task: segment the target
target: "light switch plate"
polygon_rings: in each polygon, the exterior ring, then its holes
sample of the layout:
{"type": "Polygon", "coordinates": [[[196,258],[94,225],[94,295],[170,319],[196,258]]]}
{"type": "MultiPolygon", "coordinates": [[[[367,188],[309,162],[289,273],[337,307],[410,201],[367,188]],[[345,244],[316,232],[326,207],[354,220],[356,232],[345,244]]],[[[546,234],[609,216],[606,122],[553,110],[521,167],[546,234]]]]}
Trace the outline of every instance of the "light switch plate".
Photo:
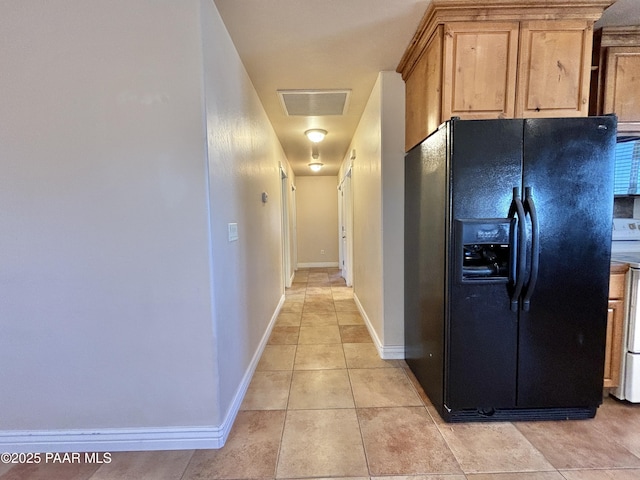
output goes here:
{"type": "Polygon", "coordinates": [[[237,241],[238,239],[238,227],[237,223],[229,223],[228,226],[228,241],[230,242],[237,241]]]}

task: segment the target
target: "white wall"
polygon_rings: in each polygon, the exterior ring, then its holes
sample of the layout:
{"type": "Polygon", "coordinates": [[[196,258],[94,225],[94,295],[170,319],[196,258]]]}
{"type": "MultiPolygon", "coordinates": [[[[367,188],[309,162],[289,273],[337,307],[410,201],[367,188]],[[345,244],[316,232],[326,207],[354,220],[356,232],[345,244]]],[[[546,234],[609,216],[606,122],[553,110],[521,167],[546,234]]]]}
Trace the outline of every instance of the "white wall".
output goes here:
{"type": "Polygon", "coordinates": [[[220,369],[220,399],[224,413],[239,406],[238,389],[254,358],[269,324],[283,294],[281,226],[281,181],[279,162],[287,169],[290,181],[295,180],[283,152],[255,91],[212,1],[204,0],[203,5],[203,24],[206,110],[211,213],[214,291],[216,307],[215,312],[219,349],[218,354],[220,369]],[[228,242],[228,223],[238,223],[239,240],[235,242],[228,242]],[[268,201],[264,204],[261,199],[262,192],[268,192],[268,201]]]}
{"type": "MultiPolygon", "coordinates": [[[[404,334],[404,252],[404,151],[403,147],[404,131],[404,85],[400,76],[394,72],[380,72],[366,107],[348,151],[356,150],[357,155],[353,163],[352,183],[353,197],[353,282],[356,298],[368,324],[380,353],[384,358],[403,358],[404,334]]],[[[341,175],[349,161],[348,157],[343,164],[341,175]]]]}
{"type": "Polygon", "coordinates": [[[3,229],[0,238],[0,442],[4,449],[47,450],[191,448],[224,442],[262,340],[282,298],[278,162],[285,161],[275,136],[211,0],[158,1],[154,0],[70,0],[62,2],[11,2],[0,5],[0,223],[3,229]],[[240,241],[227,243],[227,222],[239,223],[240,241]],[[274,202],[261,204],[260,192],[269,190],[274,202]]]}
{"type": "Polygon", "coordinates": [[[338,218],[337,176],[311,176],[297,176],[296,182],[298,266],[305,267],[338,266],[339,261],[338,218]]]}
{"type": "Polygon", "coordinates": [[[382,167],[382,194],[383,274],[382,278],[384,295],[384,345],[387,355],[404,359],[404,179],[404,152],[405,87],[400,75],[394,72],[381,72],[380,77],[382,84],[381,139],[382,167]]]}

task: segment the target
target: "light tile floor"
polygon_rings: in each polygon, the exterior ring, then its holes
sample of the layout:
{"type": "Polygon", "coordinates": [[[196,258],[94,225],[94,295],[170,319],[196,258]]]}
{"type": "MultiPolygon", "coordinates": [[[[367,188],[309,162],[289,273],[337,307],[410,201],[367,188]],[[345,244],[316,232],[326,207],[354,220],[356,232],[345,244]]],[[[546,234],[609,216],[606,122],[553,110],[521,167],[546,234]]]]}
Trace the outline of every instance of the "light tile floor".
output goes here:
{"type": "Polygon", "coordinates": [[[37,465],[9,467],[0,463],[0,480],[46,479],[101,480],[130,479],[156,480],[313,478],[348,477],[355,479],[392,480],[640,480],[640,405],[632,405],[607,398],[593,420],[559,422],[447,424],[442,421],[403,362],[381,360],[354,302],[352,290],[345,286],[336,269],[299,270],[256,371],[225,447],[219,450],[114,453],[110,465],[37,465]]]}

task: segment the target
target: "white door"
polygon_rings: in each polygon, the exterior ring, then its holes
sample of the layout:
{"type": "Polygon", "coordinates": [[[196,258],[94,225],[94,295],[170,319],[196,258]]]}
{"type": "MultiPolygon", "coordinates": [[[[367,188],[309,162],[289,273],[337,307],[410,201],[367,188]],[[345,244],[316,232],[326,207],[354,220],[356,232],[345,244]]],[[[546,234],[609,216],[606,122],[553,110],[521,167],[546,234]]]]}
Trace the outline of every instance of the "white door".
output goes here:
{"type": "Polygon", "coordinates": [[[352,285],[352,235],[353,217],[352,202],[351,179],[351,169],[349,169],[341,185],[341,224],[340,228],[342,256],[342,275],[348,287],[352,285]]]}
{"type": "Polygon", "coordinates": [[[288,181],[287,175],[282,166],[280,166],[281,188],[281,211],[282,249],[282,266],[283,284],[284,288],[291,288],[291,257],[289,219],[289,204],[288,181]]]}

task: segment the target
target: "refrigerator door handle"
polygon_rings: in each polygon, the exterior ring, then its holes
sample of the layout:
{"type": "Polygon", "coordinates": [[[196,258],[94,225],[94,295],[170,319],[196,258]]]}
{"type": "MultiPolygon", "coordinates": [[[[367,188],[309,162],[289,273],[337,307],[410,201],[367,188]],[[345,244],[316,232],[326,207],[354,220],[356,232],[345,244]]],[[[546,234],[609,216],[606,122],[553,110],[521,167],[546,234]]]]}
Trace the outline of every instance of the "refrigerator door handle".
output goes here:
{"type": "Polygon", "coordinates": [[[534,292],[538,276],[539,266],[539,224],[531,187],[525,187],[525,197],[524,206],[526,214],[529,214],[531,218],[532,238],[531,249],[531,270],[528,284],[525,289],[525,293],[523,297],[522,307],[523,311],[530,311],[530,299],[534,292]]]}
{"type": "Polygon", "coordinates": [[[516,238],[512,240],[512,246],[517,245],[516,270],[515,281],[510,300],[510,305],[511,311],[518,312],[518,302],[524,284],[526,263],[525,259],[526,253],[526,235],[525,212],[523,204],[520,197],[520,191],[518,187],[513,187],[513,197],[508,216],[510,218],[515,218],[517,214],[517,225],[518,225],[516,238]]]}

